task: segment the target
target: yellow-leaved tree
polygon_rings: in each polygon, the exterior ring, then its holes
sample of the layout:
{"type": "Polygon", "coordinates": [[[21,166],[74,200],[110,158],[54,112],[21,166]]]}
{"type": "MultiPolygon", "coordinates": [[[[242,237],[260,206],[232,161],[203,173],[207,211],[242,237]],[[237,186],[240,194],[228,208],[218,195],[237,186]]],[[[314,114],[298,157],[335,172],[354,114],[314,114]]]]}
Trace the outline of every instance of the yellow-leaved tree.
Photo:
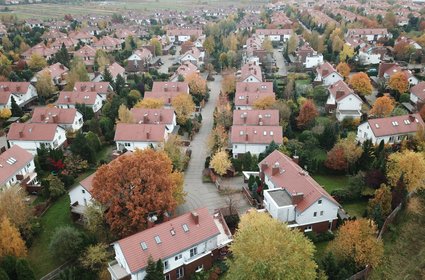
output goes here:
{"type": "Polygon", "coordinates": [[[349,79],[349,83],[350,85],[356,93],[363,96],[365,95],[369,95],[372,93],[373,89],[372,85],[369,78],[367,74],[363,72],[360,72],[355,74],[349,79]]]}
{"type": "Polygon", "coordinates": [[[160,99],[156,98],[145,98],[143,99],[137,103],[136,103],[134,107],[136,108],[155,109],[159,109],[163,107],[164,106],[164,102],[160,99]]]}
{"type": "Polygon", "coordinates": [[[253,103],[253,107],[260,110],[269,109],[273,106],[275,102],[275,98],[272,96],[264,96],[266,97],[261,97],[254,101],[253,103]]]}
{"type": "Polygon", "coordinates": [[[8,108],[2,108],[4,109],[0,109],[0,119],[7,119],[11,117],[12,115],[12,113],[10,109],[8,108]]]}
{"type": "Polygon", "coordinates": [[[288,228],[287,225],[269,216],[268,214],[255,211],[250,211],[242,217],[230,248],[233,257],[226,261],[229,267],[227,274],[225,279],[295,279],[316,279],[316,273],[317,265],[314,261],[314,255],[315,249],[313,243],[306,238],[303,233],[298,230],[288,228]]]}
{"type": "Polygon", "coordinates": [[[22,239],[20,234],[18,230],[9,220],[6,216],[2,216],[0,223],[0,258],[8,255],[12,255],[18,257],[25,257],[27,253],[27,249],[23,240],[22,239]]]}
{"type": "Polygon", "coordinates": [[[416,152],[406,149],[405,151],[399,152],[394,153],[389,156],[387,164],[387,177],[391,185],[395,186],[400,179],[402,179],[406,186],[408,192],[410,192],[425,188],[425,158],[423,153],[416,152]]]}
{"type": "Polygon", "coordinates": [[[342,50],[339,55],[340,59],[340,61],[344,62],[349,59],[353,57],[354,55],[354,49],[350,46],[346,44],[345,43],[342,49],[342,50]]]}
{"type": "Polygon", "coordinates": [[[228,169],[231,168],[232,164],[229,158],[229,155],[223,148],[216,153],[212,157],[210,162],[210,166],[217,174],[221,176],[226,174],[228,169]]]}
{"type": "Polygon", "coordinates": [[[340,62],[337,66],[336,69],[338,72],[339,73],[345,78],[347,78],[349,75],[351,70],[348,64],[344,62],[340,62]]]}
{"type": "Polygon", "coordinates": [[[394,74],[390,77],[388,84],[390,88],[397,91],[401,94],[407,92],[409,86],[409,82],[407,77],[405,73],[403,72],[399,72],[394,74]]]}
{"type": "Polygon", "coordinates": [[[383,244],[382,240],[376,238],[377,228],[373,221],[362,218],[362,219],[346,221],[340,228],[334,240],[329,244],[328,249],[330,251],[339,259],[344,260],[350,259],[354,260],[358,268],[362,268],[368,265],[375,267],[381,262],[384,252],[383,244]]]}
{"type": "Polygon", "coordinates": [[[195,105],[193,101],[192,96],[186,93],[180,93],[179,95],[175,97],[172,101],[172,106],[174,109],[176,113],[177,119],[177,123],[180,125],[184,125],[191,116],[195,111],[195,105]]]}
{"type": "Polygon", "coordinates": [[[390,97],[386,95],[383,96],[378,98],[377,98],[370,111],[369,114],[379,117],[385,117],[389,116],[394,109],[394,104],[395,104],[394,100],[390,97]]]}
{"type": "Polygon", "coordinates": [[[130,111],[126,106],[125,104],[121,104],[119,107],[118,112],[118,118],[116,121],[116,123],[133,123],[134,121],[133,117],[130,111]]]}

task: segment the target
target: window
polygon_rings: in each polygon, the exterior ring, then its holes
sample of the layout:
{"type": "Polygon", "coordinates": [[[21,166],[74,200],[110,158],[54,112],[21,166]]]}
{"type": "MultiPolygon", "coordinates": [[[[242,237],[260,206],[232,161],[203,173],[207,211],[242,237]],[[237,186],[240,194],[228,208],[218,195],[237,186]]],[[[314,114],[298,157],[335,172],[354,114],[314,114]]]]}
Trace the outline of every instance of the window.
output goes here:
{"type": "Polygon", "coordinates": [[[169,268],[169,264],[168,261],[164,261],[164,269],[168,269],[169,268]]]}
{"type": "Polygon", "coordinates": [[[307,226],[304,230],[304,232],[307,232],[312,231],[312,226],[310,225],[311,226],[307,226]]]}
{"type": "Polygon", "coordinates": [[[183,277],[184,276],[184,272],[183,267],[179,267],[176,272],[176,278],[179,279],[183,277]]]}
{"type": "Polygon", "coordinates": [[[195,272],[199,272],[203,270],[203,265],[201,264],[202,265],[198,265],[195,271],[195,272]]]}
{"type": "Polygon", "coordinates": [[[164,280],[171,280],[170,274],[167,274],[164,276],[164,280]]]}
{"type": "Polygon", "coordinates": [[[318,204],[322,204],[322,199],[319,199],[318,202],[318,204]]]}
{"type": "Polygon", "coordinates": [[[145,242],[141,242],[141,246],[143,250],[147,250],[147,248],[148,248],[146,243],[145,242]]]}
{"type": "Polygon", "coordinates": [[[130,143],[127,142],[125,143],[124,144],[125,147],[130,147],[130,143]]]}
{"type": "Polygon", "coordinates": [[[177,255],[175,257],[175,261],[176,261],[182,258],[182,254],[177,255]]]}
{"type": "Polygon", "coordinates": [[[313,215],[315,218],[317,216],[317,212],[314,212],[313,215]]]}
{"type": "Polygon", "coordinates": [[[161,240],[159,236],[158,235],[154,237],[155,240],[157,244],[160,244],[161,242],[161,240]]]}
{"type": "Polygon", "coordinates": [[[190,257],[194,257],[193,256],[197,255],[197,247],[193,247],[195,248],[190,249],[190,257]]]}
{"type": "Polygon", "coordinates": [[[184,231],[187,232],[189,231],[189,229],[187,225],[188,224],[183,224],[182,226],[184,231]]]}
{"type": "Polygon", "coordinates": [[[323,216],[324,212],[325,211],[320,211],[320,216],[323,216]]]}
{"type": "Polygon", "coordinates": [[[82,191],[83,195],[85,192],[84,188],[82,191]]]}

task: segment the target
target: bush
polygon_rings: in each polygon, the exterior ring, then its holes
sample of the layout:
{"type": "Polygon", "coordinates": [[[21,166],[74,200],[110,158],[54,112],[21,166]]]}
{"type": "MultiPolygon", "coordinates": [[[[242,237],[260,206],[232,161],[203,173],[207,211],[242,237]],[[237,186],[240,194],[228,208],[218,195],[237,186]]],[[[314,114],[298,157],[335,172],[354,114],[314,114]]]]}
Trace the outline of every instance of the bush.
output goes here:
{"type": "Polygon", "coordinates": [[[51,251],[55,258],[65,261],[65,260],[74,259],[79,256],[82,250],[83,240],[82,234],[78,230],[74,228],[69,226],[59,227],[53,235],[49,245],[49,250],[51,251]]]}
{"type": "Polygon", "coordinates": [[[209,168],[210,164],[211,157],[209,156],[207,157],[206,157],[205,161],[204,168],[209,168]]]}
{"type": "Polygon", "coordinates": [[[401,103],[410,102],[410,95],[407,93],[403,93],[400,97],[399,102],[401,103]]]}
{"type": "Polygon", "coordinates": [[[316,233],[312,231],[310,232],[305,233],[305,236],[309,239],[314,243],[318,243],[326,241],[329,241],[334,239],[334,234],[328,231],[320,233],[316,233]]]}
{"type": "Polygon", "coordinates": [[[344,202],[352,201],[358,198],[356,195],[356,194],[349,190],[343,189],[339,189],[332,191],[331,194],[337,201],[341,203],[344,202]]]}

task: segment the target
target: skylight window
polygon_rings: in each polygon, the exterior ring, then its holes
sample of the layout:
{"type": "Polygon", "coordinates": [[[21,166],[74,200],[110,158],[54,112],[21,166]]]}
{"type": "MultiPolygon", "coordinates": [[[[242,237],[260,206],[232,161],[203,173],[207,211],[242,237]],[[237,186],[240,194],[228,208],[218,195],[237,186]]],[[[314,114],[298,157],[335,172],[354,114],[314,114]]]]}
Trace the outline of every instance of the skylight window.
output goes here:
{"type": "Polygon", "coordinates": [[[161,242],[161,240],[159,236],[157,236],[159,235],[155,236],[155,240],[157,244],[160,244],[161,242]]]}
{"type": "Polygon", "coordinates": [[[170,230],[170,232],[172,236],[176,235],[176,233],[174,229],[174,228],[170,230]]]}
{"type": "Polygon", "coordinates": [[[189,231],[188,225],[187,224],[183,224],[182,226],[184,231],[187,232],[189,231]]]}
{"type": "Polygon", "coordinates": [[[146,243],[145,242],[141,242],[141,246],[143,250],[147,250],[147,248],[148,248],[146,243]]]}

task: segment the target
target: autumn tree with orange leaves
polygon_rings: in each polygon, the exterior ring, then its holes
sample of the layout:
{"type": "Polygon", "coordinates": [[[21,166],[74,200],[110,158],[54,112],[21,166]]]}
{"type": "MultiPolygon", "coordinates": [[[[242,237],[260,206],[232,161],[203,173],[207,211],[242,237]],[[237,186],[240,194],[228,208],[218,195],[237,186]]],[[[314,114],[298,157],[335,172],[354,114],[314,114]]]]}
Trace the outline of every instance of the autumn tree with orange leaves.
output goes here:
{"type": "Polygon", "coordinates": [[[307,98],[301,106],[301,108],[298,117],[296,118],[298,127],[303,128],[304,128],[311,124],[314,120],[319,114],[317,109],[313,101],[307,98]]]}
{"type": "Polygon", "coordinates": [[[134,105],[135,108],[155,109],[158,109],[163,108],[164,104],[164,103],[161,99],[155,98],[145,98],[134,105]]]}
{"type": "Polygon", "coordinates": [[[409,82],[407,77],[405,73],[401,72],[399,72],[392,75],[389,80],[388,85],[391,89],[395,90],[400,94],[407,92],[409,86],[409,82]]]}
{"type": "Polygon", "coordinates": [[[347,78],[349,75],[351,70],[348,64],[344,62],[340,62],[337,66],[336,68],[337,72],[341,74],[344,78],[347,78]]]}
{"type": "Polygon", "coordinates": [[[370,111],[368,113],[377,117],[385,117],[389,116],[394,109],[395,105],[393,104],[395,104],[394,100],[390,97],[386,95],[381,97],[377,98],[370,111]]]}
{"type": "Polygon", "coordinates": [[[377,228],[373,221],[361,218],[363,219],[346,221],[340,228],[334,240],[329,245],[328,250],[336,255],[336,257],[342,260],[354,260],[358,268],[364,268],[366,265],[370,265],[375,268],[381,262],[384,252],[383,244],[382,240],[376,238],[377,228]]]}
{"type": "Polygon", "coordinates": [[[338,145],[335,145],[327,154],[327,158],[325,162],[325,166],[330,169],[340,171],[346,170],[348,167],[348,163],[345,156],[344,148],[338,145]]]}
{"type": "Polygon", "coordinates": [[[105,218],[111,229],[111,231],[121,237],[128,236],[145,228],[149,214],[154,213],[160,215],[166,212],[172,212],[176,207],[184,195],[183,188],[183,177],[181,173],[177,172],[173,172],[172,162],[164,151],[156,151],[152,149],[145,149],[143,150],[137,150],[131,154],[122,155],[107,165],[102,165],[97,171],[92,183],[93,187],[92,193],[93,198],[108,208],[105,214],[105,218]]]}
{"type": "Polygon", "coordinates": [[[20,234],[18,230],[9,220],[6,216],[3,216],[0,221],[0,258],[5,256],[10,255],[18,257],[24,257],[27,253],[27,249],[23,240],[22,239],[20,234]]]}
{"type": "Polygon", "coordinates": [[[349,84],[357,94],[361,95],[363,96],[372,94],[373,88],[369,78],[367,74],[363,72],[361,72],[354,74],[349,80],[349,84]]]}
{"type": "Polygon", "coordinates": [[[207,85],[206,80],[202,78],[199,74],[195,73],[191,73],[193,74],[188,75],[185,79],[189,86],[190,94],[194,96],[196,100],[202,100],[202,98],[206,95],[207,91],[207,85]]]}
{"type": "Polygon", "coordinates": [[[264,96],[266,97],[261,97],[254,101],[253,104],[254,109],[263,110],[267,109],[271,109],[271,108],[274,104],[276,102],[274,97],[272,96],[264,96]]]}

